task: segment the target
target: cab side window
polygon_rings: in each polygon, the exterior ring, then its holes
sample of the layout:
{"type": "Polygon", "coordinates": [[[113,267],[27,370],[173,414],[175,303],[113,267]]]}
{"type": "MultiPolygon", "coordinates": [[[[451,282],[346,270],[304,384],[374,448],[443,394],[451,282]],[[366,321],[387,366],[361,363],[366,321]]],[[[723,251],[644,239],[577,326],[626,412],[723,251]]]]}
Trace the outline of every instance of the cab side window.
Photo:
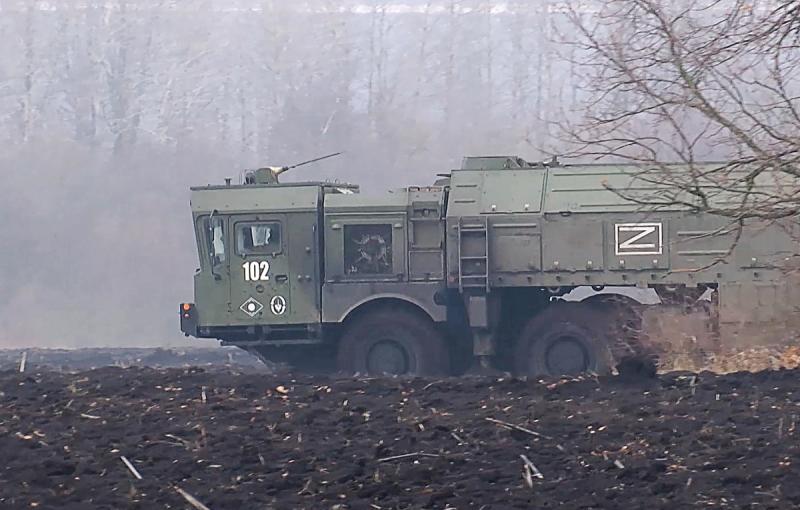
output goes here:
{"type": "Polygon", "coordinates": [[[281,233],[280,224],[276,222],[244,222],[237,223],[235,228],[237,253],[241,255],[266,255],[275,254],[281,252],[281,233]]]}
{"type": "Polygon", "coordinates": [[[202,223],[205,229],[205,236],[210,264],[214,267],[223,264],[226,260],[226,254],[224,218],[220,217],[205,217],[202,223]]]}
{"type": "Polygon", "coordinates": [[[384,275],[393,273],[392,250],[392,224],[364,224],[360,225],[344,225],[344,267],[346,275],[384,275]]]}

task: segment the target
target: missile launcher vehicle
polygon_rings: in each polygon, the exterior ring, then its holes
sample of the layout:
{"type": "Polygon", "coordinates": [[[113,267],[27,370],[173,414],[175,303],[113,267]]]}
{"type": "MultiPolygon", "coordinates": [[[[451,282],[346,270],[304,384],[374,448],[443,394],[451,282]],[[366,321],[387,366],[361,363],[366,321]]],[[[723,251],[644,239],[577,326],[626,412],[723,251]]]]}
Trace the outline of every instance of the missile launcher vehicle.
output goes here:
{"type": "Polygon", "coordinates": [[[618,165],[561,165],[556,162],[534,164],[514,156],[464,158],[461,168],[443,175],[430,186],[409,187],[377,196],[361,194],[357,185],[326,182],[278,182],[285,167],[262,168],[245,174],[244,183],[191,188],[191,206],[200,266],[194,277],[195,301],[180,304],[181,330],[188,336],[219,339],[225,345],[236,345],[266,360],[290,364],[300,370],[328,370],[365,374],[448,375],[475,369],[493,369],[531,376],[610,372],[627,359],[653,358],[659,353],[651,338],[671,331],[661,317],[700,317],[701,333],[718,340],[729,332],[756,331],[787,316],[793,294],[780,265],[795,252],[791,235],[777,225],[752,225],[737,233],[730,228],[730,220],[681,205],[650,207],[623,197],[613,189],[630,188],[637,169],[618,165]]]}

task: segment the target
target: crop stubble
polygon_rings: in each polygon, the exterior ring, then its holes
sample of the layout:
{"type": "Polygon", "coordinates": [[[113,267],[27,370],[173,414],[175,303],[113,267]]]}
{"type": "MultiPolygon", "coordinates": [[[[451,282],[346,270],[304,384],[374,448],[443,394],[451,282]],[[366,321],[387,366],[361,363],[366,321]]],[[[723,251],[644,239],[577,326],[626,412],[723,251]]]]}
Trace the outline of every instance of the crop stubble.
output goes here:
{"type": "Polygon", "coordinates": [[[722,375],[675,373],[640,382],[609,377],[539,382],[498,378],[426,379],[348,379],[236,373],[229,371],[196,369],[105,368],[77,373],[0,371],[0,508],[193,508],[188,496],[211,509],[238,508],[314,509],[479,508],[788,508],[800,505],[800,453],[797,428],[799,371],[786,370],[722,375]],[[121,458],[126,458],[141,476],[140,481],[121,458]]]}

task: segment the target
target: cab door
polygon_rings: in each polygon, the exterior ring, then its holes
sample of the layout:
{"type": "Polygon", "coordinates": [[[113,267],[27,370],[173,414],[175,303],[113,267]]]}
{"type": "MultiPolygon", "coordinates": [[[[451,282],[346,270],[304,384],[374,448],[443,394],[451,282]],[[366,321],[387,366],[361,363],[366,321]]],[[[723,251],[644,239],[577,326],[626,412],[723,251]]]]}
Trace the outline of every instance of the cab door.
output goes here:
{"type": "Polygon", "coordinates": [[[291,290],[287,232],[285,214],[232,215],[230,227],[231,233],[230,281],[231,303],[233,322],[240,325],[271,324],[288,324],[290,317],[291,290]]]}
{"type": "Polygon", "coordinates": [[[317,323],[320,319],[320,289],[318,283],[319,268],[317,240],[317,216],[314,211],[302,212],[236,215],[231,218],[231,232],[232,242],[230,270],[231,274],[231,305],[236,324],[259,325],[277,325],[317,323]]]}
{"type": "Polygon", "coordinates": [[[229,262],[229,222],[227,216],[214,213],[204,213],[197,216],[195,222],[200,269],[194,274],[195,303],[199,312],[200,326],[221,326],[230,324],[232,307],[230,301],[230,280],[231,276],[229,262]]]}

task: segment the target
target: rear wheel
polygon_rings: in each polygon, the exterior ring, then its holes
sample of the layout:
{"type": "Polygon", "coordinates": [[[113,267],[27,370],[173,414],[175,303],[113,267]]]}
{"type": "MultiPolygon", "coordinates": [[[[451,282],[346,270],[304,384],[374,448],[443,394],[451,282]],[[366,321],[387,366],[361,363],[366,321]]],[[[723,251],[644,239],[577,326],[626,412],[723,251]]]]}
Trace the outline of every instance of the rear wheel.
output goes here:
{"type": "Polygon", "coordinates": [[[529,321],[523,329],[518,339],[515,350],[515,370],[518,375],[545,376],[575,375],[586,372],[601,374],[610,373],[611,358],[608,346],[608,322],[598,311],[579,303],[554,303],[529,321]]]}
{"type": "Polygon", "coordinates": [[[651,377],[656,374],[659,360],[659,351],[658,346],[648,339],[644,327],[644,313],[653,305],[643,305],[625,296],[609,294],[601,296],[596,296],[583,302],[601,314],[605,320],[608,343],[612,361],[620,375],[636,377],[651,377]]]}
{"type": "Polygon", "coordinates": [[[581,302],[585,305],[590,307],[602,315],[608,328],[606,332],[609,340],[609,347],[616,362],[628,358],[645,356],[647,350],[642,342],[643,332],[643,321],[642,314],[644,306],[629,298],[624,296],[610,294],[589,299],[581,302]]]}
{"type": "Polygon", "coordinates": [[[444,339],[430,319],[419,313],[397,308],[386,308],[370,312],[358,318],[346,328],[339,343],[338,366],[340,371],[351,374],[387,375],[443,375],[449,373],[449,362],[444,339]]]}

